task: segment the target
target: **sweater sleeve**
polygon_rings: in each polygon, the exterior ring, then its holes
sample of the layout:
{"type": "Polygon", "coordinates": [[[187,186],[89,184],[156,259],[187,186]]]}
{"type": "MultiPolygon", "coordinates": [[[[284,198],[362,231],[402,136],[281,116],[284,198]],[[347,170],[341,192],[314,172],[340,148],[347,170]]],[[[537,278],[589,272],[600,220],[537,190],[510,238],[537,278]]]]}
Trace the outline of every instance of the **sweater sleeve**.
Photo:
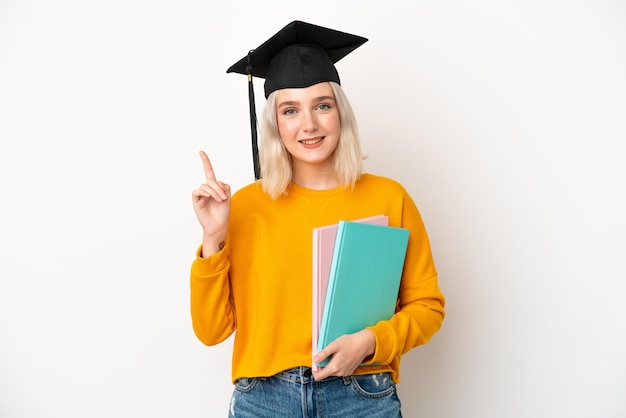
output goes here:
{"type": "Polygon", "coordinates": [[[401,226],[410,230],[409,243],[400,287],[396,312],[390,320],[382,321],[369,328],[374,332],[376,339],[376,349],[374,355],[369,359],[371,363],[388,364],[414,347],[427,343],[430,339],[440,328],[445,315],[444,311],[445,299],[438,285],[438,276],[435,267],[427,234],[417,207],[409,195],[405,193],[402,204],[401,214],[397,214],[393,217],[398,219],[401,226]]]}
{"type": "Polygon", "coordinates": [[[191,314],[193,328],[198,339],[207,345],[215,345],[227,339],[236,329],[236,321],[235,308],[232,298],[229,277],[230,259],[229,261],[230,247],[227,240],[225,247],[217,253],[205,258],[200,257],[202,248],[200,247],[196,253],[196,257],[191,266],[190,284],[191,314]]]}

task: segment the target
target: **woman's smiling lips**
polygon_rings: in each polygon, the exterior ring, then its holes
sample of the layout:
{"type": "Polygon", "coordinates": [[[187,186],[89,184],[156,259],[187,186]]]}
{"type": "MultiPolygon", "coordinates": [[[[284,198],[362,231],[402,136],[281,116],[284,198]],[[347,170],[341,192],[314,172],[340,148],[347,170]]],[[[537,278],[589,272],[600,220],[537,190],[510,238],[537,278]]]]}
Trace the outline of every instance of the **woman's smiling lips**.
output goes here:
{"type": "Polygon", "coordinates": [[[321,136],[323,137],[318,137],[309,139],[305,139],[298,141],[307,148],[313,148],[317,145],[321,143],[325,137],[321,136]]]}

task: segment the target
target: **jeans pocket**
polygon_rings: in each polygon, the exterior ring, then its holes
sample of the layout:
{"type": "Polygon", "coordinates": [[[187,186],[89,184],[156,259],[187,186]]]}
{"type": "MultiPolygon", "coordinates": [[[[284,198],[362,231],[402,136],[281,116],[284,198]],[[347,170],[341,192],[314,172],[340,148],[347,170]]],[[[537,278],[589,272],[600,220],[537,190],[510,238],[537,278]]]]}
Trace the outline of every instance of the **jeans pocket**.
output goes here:
{"type": "Polygon", "coordinates": [[[362,396],[370,398],[382,398],[395,393],[396,387],[391,377],[390,373],[378,373],[376,374],[361,375],[355,376],[351,376],[350,379],[353,388],[362,396]]]}
{"type": "Polygon", "coordinates": [[[249,378],[243,377],[245,378],[240,378],[235,381],[235,389],[241,392],[245,393],[249,392],[254,389],[254,388],[257,384],[259,380],[259,378],[249,378]]]}

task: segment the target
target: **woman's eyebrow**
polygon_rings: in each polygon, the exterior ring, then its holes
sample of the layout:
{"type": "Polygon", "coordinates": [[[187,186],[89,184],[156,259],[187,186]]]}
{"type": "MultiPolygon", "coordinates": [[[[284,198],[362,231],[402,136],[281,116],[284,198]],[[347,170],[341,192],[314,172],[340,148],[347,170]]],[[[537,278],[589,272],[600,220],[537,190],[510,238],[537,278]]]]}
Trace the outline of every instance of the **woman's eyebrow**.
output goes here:
{"type": "Polygon", "coordinates": [[[335,101],[335,98],[332,96],[321,96],[313,100],[316,102],[325,101],[331,100],[329,101],[335,101]]]}
{"type": "MultiPolygon", "coordinates": [[[[300,101],[288,100],[287,101],[281,102],[277,105],[278,108],[286,106],[295,106],[300,104],[300,101]]],[[[312,102],[317,103],[324,101],[335,101],[335,98],[332,96],[322,96],[312,99],[312,102]]]]}
{"type": "MultiPolygon", "coordinates": [[[[335,101],[335,98],[332,96],[320,96],[310,101],[317,103],[318,102],[323,102],[329,100],[335,101]]],[[[278,104],[278,107],[285,106],[293,106],[299,104],[300,104],[300,102],[296,100],[287,100],[278,104]]]]}
{"type": "Polygon", "coordinates": [[[293,106],[299,104],[299,102],[295,101],[286,101],[279,103],[277,107],[289,106],[293,106]]]}

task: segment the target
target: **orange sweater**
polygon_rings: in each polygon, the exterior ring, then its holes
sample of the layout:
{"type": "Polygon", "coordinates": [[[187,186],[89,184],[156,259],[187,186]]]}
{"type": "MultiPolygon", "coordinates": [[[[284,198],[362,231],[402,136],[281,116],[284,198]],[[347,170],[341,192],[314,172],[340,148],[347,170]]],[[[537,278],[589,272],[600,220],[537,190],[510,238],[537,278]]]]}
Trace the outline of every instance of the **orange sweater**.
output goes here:
{"type": "Polygon", "coordinates": [[[311,365],[312,311],[312,229],[346,220],[353,220],[380,214],[389,215],[389,225],[410,229],[410,235],[404,270],[400,288],[398,310],[390,320],[380,322],[370,328],[376,336],[376,351],[371,361],[377,365],[359,367],[354,374],[390,371],[395,382],[400,382],[400,356],[416,346],[424,344],[440,329],[444,316],[444,297],[441,293],[427,235],[418,209],[403,187],[393,180],[364,173],[353,189],[341,187],[329,190],[309,190],[291,183],[287,195],[274,200],[263,192],[260,183],[252,183],[232,195],[229,237],[223,250],[205,259],[199,257],[200,249],[191,267],[191,314],[194,331],[199,339],[207,345],[215,345],[235,333],[232,363],[232,378],[269,376],[288,368],[311,365]]]}

